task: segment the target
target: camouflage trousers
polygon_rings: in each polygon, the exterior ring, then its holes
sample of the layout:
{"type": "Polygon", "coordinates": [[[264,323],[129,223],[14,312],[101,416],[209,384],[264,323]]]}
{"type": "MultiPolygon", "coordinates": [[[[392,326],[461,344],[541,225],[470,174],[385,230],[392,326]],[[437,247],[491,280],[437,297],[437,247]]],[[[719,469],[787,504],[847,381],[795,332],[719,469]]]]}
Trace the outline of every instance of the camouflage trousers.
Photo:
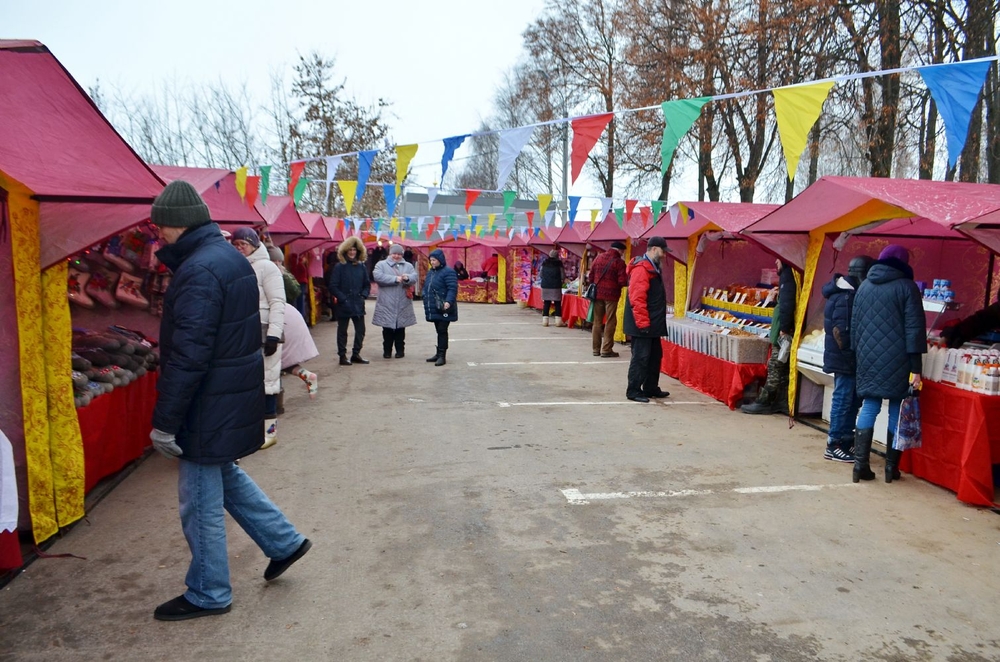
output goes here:
{"type": "Polygon", "coordinates": [[[781,362],[777,359],[778,349],[774,347],[768,360],[766,382],[758,394],[757,402],[763,404],[775,404],[781,407],[787,407],[787,401],[789,381],[789,373],[790,361],[781,362]]]}

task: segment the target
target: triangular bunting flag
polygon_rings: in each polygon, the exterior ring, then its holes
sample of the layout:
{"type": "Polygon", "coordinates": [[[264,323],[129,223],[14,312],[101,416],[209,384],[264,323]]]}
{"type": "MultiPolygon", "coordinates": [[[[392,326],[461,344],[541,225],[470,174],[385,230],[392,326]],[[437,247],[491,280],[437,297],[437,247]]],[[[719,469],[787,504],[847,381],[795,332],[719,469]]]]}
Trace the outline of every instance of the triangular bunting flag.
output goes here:
{"type": "Polygon", "coordinates": [[[513,218],[514,214],[512,213],[505,213],[504,215],[505,217],[508,232],[513,224],[513,218]]]}
{"type": "Polygon", "coordinates": [[[356,190],[358,185],[356,181],[344,180],[340,180],[337,182],[343,196],[347,215],[350,215],[355,199],[356,190]]]}
{"type": "Polygon", "coordinates": [[[441,182],[443,182],[449,165],[454,156],[455,152],[469,135],[462,135],[443,139],[444,149],[441,162],[442,166],[441,182]]]}
{"type": "Polygon", "coordinates": [[[469,189],[465,191],[465,210],[468,215],[470,208],[474,203],[481,193],[481,190],[475,189],[469,189]]]}
{"type": "Polygon", "coordinates": [[[262,204],[265,204],[269,193],[270,179],[270,173],[272,166],[269,165],[260,167],[261,176],[260,193],[260,199],[262,204]]]}
{"type": "Polygon", "coordinates": [[[505,190],[503,193],[504,204],[503,213],[506,214],[517,196],[517,192],[512,190],[505,190]]]}
{"type": "Polygon", "coordinates": [[[490,213],[492,214],[488,214],[488,231],[493,231],[496,217],[496,213],[490,213]]]}
{"type": "Polygon", "coordinates": [[[551,225],[555,212],[554,210],[549,210],[544,215],[544,225],[547,229],[551,225]]]}
{"type": "Polygon", "coordinates": [[[572,120],[571,124],[573,131],[571,158],[571,184],[576,181],[588,156],[608,124],[614,117],[613,113],[605,113],[605,114],[583,117],[572,120]]]}
{"type": "Polygon", "coordinates": [[[326,186],[326,192],[324,201],[330,201],[330,194],[331,184],[336,181],[335,176],[343,158],[342,156],[328,156],[326,159],[326,178],[325,182],[326,186]]]}
{"type": "Polygon", "coordinates": [[[432,208],[439,189],[436,187],[427,187],[428,207],[428,212],[432,208]]]}
{"type": "Polygon", "coordinates": [[[670,219],[672,227],[676,227],[679,215],[678,205],[676,204],[670,207],[669,210],[670,219]]]}
{"type": "Polygon", "coordinates": [[[645,229],[649,224],[652,214],[650,208],[644,206],[639,209],[642,220],[643,226],[645,229]]]}
{"type": "Polygon", "coordinates": [[[693,220],[694,214],[692,210],[682,203],[678,202],[677,205],[680,218],[683,224],[686,225],[689,220],[693,220]]]}
{"type": "Polygon", "coordinates": [[[532,210],[530,210],[525,212],[526,217],[527,221],[527,225],[530,229],[532,226],[533,220],[535,212],[532,210]]]}
{"type": "Polygon", "coordinates": [[[298,186],[299,180],[303,172],[306,165],[306,161],[299,161],[290,163],[290,175],[288,189],[289,195],[294,197],[294,192],[298,186]]]}
{"type": "Polygon", "coordinates": [[[507,130],[500,133],[500,139],[498,159],[498,172],[497,189],[503,189],[517,158],[524,147],[530,140],[535,127],[527,126],[507,130]]]}
{"type": "Polygon", "coordinates": [[[359,200],[363,197],[374,159],[379,150],[369,150],[367,151],[362,151],[358,153],[358,187],[356,193],[356,199],[359,200]]]}
{"type": "Polygon", "coordinates": [[[410,162],[411,162],[418,150],[418,144],[412,144],[408,145],[397,145],[395,149],[396,153],[396,180],[395,191],[398,196],[401,189],[401,185],[406,176],[410,162]]]}
{"type": "Polygon", "coordinates": [[[665,176],[674,152],[679,144],[680,140],[689,129],[700,114],[702,107],[710,100],[709,96],[691,99],[684,99],[665,102],[661,105],[665,123],[661,146],[661,176],[665,176]]]}
{"type": "Polygon", "coordinates": [[[383,184],[383,189],[386,205],[387,214],[391,216],[394,212],[397,199],[397,188],[392,184],[383,184]]]}
{"type": "Polygon", "coordinates": [[[578,212],[578,208],[581,200],[581,196],[568,196],[569,204],[569,226],[572,228],[575,222],[576,216],[578,212]]]}
{"type": "Polygon", "coordinates": [[[603,198],[601,207],[600,212],[599,221],[604,222],[611,211],[612,203],[613,203],[612,198],[603,198]]]}
{"type": "Polygon", "coordinates": [[[252,210],[259,195],[261,178],[260,176],[248,176],[246,183],[246,203],[252,210]]]}
{"type": "Polygon", "coordinates": [[[834,80],[822,83],[779,88],[772,90],[779,134],[786,163],[788,179],[793,180],[803,151],[807,144],[809,132],[819,116],[824,102],[833,86],[834,80]]]}
{"type": "Polygon", "coordinates": [[[625,210],[624,207],[619,207],[614,209],[614,212],[616,219],[619,228],[623,228],[624,218],[624,214],[625,210]]]}
{"type": "Polygon", "coordinates": [[[544,217],[547,210],[551,203],[553,196],[550,194],[539,194],[537,198],[539,205],[539,214],[544,217]]]}
{"type": "Polygon", "coordinates": [[[590,209],[591,215],[590,228],[592,232],[594,229],[598,215],[601,211],[597,209],[590,209]]]}
{"type": "Polygon", "coordinates": [[[651,202],[653,221],[654,226],[658,221],[660,217],[663,205],[664,204],[662,200],[655,200],[651,202]]]}
{"type": "Polygon", "coordinates": [[[310,179],[306,177],[301,177],[298,181],[293,193],[293,203],[297,208],[310,182],[310,179]]]}
{"type": "Polygon", "coordinates": [[[247,166],[242,166],[235,171],[235,187],[242,200],[245,200],[246,196],[247,166]]]}
{"type": "Polygon", "coordinates": [[[639,200],[632,200],[626,199],[624,208],[627,220],[628,219],[630,222],[633,216],[634,210],[639,200]]]}
{"type": "Polygon", "coordinates": [[[982,62],[958,63],[918,68],[918,69],[936,104],[944,122],[949,154],[948,161],[949,169],[955,166],[967,139],[971,114],[975,107],[992,61],[987,60],[982,62]]]}
{"type": "Polygon", "coordinates": [[[472,229],[477,227],[478,218],[478,215],[476,214],[470,214],[469,217],[471,224],[472,229]]]}

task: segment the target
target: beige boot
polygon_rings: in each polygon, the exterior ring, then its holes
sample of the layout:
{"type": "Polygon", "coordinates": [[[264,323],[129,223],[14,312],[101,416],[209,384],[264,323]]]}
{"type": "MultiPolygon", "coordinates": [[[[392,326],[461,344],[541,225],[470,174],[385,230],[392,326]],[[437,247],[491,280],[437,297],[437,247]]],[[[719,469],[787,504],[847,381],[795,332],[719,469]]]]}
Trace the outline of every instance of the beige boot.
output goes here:
{"type": "Polygon", "coordinates": [[[544,327],[548,327],[549,325],[549,321],[550,321],[548,316],[543,316],[542,321],[542,326],[544,327]]]}
{"type": "Polygon", "coordinates": [[[557,317],[556,319],[557,321],[556,326],[559,327],[566,327],[567,325],[565,321],[564,321],[562,317],[557,317]]]}
{"type": "Polygon", "coordinates": [[[273,446],[277,443],[277,437],[276,428],[277,418],[270,418],[265,420],[265,439],[264,443],[261,447],[261,450],[269,448],[273,446]]]}

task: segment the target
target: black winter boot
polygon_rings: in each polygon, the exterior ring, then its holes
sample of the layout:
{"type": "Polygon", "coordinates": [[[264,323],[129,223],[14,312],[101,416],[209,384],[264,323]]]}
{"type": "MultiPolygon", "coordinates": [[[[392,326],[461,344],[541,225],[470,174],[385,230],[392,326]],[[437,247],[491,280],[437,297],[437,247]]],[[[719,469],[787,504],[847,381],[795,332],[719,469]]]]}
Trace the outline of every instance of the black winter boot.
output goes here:
{"type": "Polygon", "coordinates": [[[426,362],[435,363],[439,358],[441,354],[441,349],[437,347],[435,354],[432,356],[426,359],[426,362]]]}
{"type": "Polygon", "coordinates": [[[861,480],[871,481],[875,479],[875,474],[871,471],[869,461],[874,432],[873,428],[857,429],[855,434],[854,457],[855,459],[852,478],[853,483],[857,483],[861,480]]]}
{"type": "Polygon", "coordinates": [[[888,432],[886,447],[885,482],[890,483],[894,480],[899,480],[901,476],[898,466],[902,451],[893,448],[894,436],[893,432],[888,432]]]}
{"type": "Polygon", "coordinates": [[[351,361],[347,359],[346,355],[340,355],[339,361],[339,365],[343,366],[347,366],[351,365],[351,361]]]}
{"type": "Polygon", "coordinates": [[[447,349],[440,349],[438,357],[435,363],[435,366],[442,366],[446,364],[446,355],[447,349]]]}
{"type": "Polygon", "coordinates": [[[359,353],[356,353],[351,356],[351,364],[368,364],[371,362],[363,358],[359,353]]]}

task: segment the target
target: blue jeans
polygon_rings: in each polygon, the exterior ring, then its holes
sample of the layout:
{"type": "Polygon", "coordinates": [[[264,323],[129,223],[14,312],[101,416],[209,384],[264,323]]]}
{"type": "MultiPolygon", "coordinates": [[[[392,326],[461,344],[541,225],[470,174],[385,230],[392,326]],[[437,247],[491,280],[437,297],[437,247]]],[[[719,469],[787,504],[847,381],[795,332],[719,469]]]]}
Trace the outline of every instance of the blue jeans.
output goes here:
{"type": "MultiPolygon", "coordinates": [[[[857,429],[865,429],[874,428],[876,419],[881,410],[882,402],[882,398],[873,398],[865,397],[857,421],[857,429]]],[[[899,417],[899,413],[902,399],[890,399],[888,413],[888,430],[891,435],[895,434],[897,428],[899,417]]]]}
{"type": "Polygon", "coordinates": [[[283,559],[293,554],[305,539],[247,474],[232,462],[219,465],[200,464],[179,459],[178,487],[181,522],[192,556],[186,579],[187,590],[183,596],[191,603],[202,608],[223,608],[232,602],[227,550],[224,508],[270,559],[283,559]]]}
{"type": "MultiPolygon", "coordinates": [[[[853,443],[855,424],[861,404],[861,400],[856,393],[856,376],[852,375],[834,373],[834,387],[832,396],[828,444],[831,448],[841,441],[853,443]]],[[[846,448],[851,448],[849,443],[846,448]]]]}

